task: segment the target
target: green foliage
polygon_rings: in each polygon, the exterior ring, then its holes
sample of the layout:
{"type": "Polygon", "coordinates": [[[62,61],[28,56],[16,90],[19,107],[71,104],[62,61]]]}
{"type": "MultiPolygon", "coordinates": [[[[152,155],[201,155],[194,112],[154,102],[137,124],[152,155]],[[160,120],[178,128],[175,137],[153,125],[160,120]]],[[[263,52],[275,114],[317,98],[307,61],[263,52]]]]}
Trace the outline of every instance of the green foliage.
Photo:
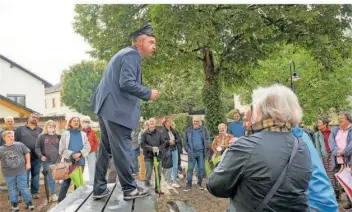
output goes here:
{"type": "Polygon", "coordinates": [[[278,53],[273,55],[270,59],[260,62],[260,67],[251,71],[251,76],[247,81],[246,87],[238,88],[240,94],[245,103],[250,103],[251,99],[251,91],[259,86],[268,86],[274,83],[280,83],[290,87],[290,73],[289,64],[292,59],[294,61],[299,79],[294,82],[294,90],[298,97],[304,113],[303,121],[307,126],[316,121],[316,118],[321,115],[326,115],[330,113],[332,109],[336,111],[351,108],[347,99],[352,94],[352,90],[351,75],[352,77],[351,63],[346,60],[342,61],[342,65],[335,68],[333,72],[329,71],[320,71],[322,64],[318,63],[307,51],[301,48],[296,48],[291,45],[281,47],[278,53]]]}
{"type": "Polygon", "coordinates": [[[176,115],[173,119],[174,123],[175,121],[176,129],[179,133],[183,140],[184,136],[184,134],[187,127],[191,122],[191,118],[185,114],[178,114],[180,115],[176,115]]]}
{"type": "Polygon", "coordinates": [[[93,130],[95,131],[97,138],[97,139],[100,143],[101,139],[101,133],[100,128],[94,128],[93,130]]]}
{"type": "MultiPolygon", "coordinates": [[[[221,100],[222,88],[229,88],[237,92],[242,87],[248,85],[252,78],[252,70],[256,68],[273,55],[281,45],[291,44],[306,50],[317,65],[318,76],[335,77],[337,68],[342,66],[344,60],[350,56],[350,37],[344,35],[344,31],[350,28],[352,5],[207,5],[174,5],[77,5],[75,9],[76,14],[74,26],[76,31],[86,39],[92,47],[92,56],[98,58],[107,60],[122,47],[129,44],[128,34],[148,22],[152,22],[158,45],[158,52],[152,60],[144,61],[144,80],[149,82],[148,86],[155,86],[154,82],[163,78],[165,73],[173,74],[175,80],[179,76],[184,76],[199,68],[203,67],[203,74],[198,76],[203,82],[203,103],[206,109],[207,124],[211,133],[215,133],[215,126],[224,119],[224,107],[221,100]]],[[[156,105],[162,102],[145,105],[147,116],[166,113],[165,111],[159,112],[156,105]]],[[[163,105],[173,111],[173,106],[164,101],[163,105]]],[[[310,101],[308,97],[300,97],[301,101],[310,101]]],[[[248,95],[251,90],[249,86],[246,90],[248,99],[248,95]]],[[[278,59],[280,55],[275,55],[278,59]]]]}
{"type": "Polygon", "coordinates": [[[91,108],[91,100],[94,93],[100,81],[103,72],[105,68],[105,63],[96,61],[85,61],[70,67],[68,70],[64,71],[64,81],[62,87],[62,99],[65,105],[76,110],[78,112],[90,116],[92,120],[97,120],[97,117],[91,108]]]}

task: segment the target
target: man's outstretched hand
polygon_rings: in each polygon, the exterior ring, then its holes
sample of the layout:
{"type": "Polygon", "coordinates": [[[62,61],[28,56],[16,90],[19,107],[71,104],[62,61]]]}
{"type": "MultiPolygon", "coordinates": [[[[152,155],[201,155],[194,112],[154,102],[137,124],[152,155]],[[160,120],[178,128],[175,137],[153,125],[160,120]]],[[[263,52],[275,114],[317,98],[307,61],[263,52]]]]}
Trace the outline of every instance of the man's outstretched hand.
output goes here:
{"type": "Polygon", "coordinates": [[[160,92],[156,90],[152,89],[151,92],[150,100],[153,100],[154,101],[158,99],[160,95],[160,92]]]}

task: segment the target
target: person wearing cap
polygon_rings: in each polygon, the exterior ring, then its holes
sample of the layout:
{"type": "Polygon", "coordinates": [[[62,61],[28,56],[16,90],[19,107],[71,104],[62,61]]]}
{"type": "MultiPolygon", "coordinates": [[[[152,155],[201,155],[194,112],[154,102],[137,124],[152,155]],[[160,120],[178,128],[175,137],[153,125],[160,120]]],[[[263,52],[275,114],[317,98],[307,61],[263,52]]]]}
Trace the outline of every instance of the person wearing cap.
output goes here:
{"type": "Polygon", "coordinates": [[[90,125],[91,123],[90,117],[87,116],[82,119],[82,125],[83,129],[82,129],[86,134],[91,148],[90,152],[87,157],[88,162],[89,180],[88,184],[93,186],[94,180],[96,157],[96,153],[98,150],[99,143],[95,132],[91,127],[90,125]]]}
{"type": "Polygon", "coordinates": [[[123,48],[112,57],[94,94],[92,100],[92,107],[94,112],[98,115],[101,132],[101,140],[99,148],[94,181],[93,198],[98,199],[108,196],[110,192],[107,188],[107,184],[106,175],[109,162],[109,156],[112,155],[125,200],[129,200],[148,196],[149,192],[138,186],[132,175],[132,152],[131,135],[132,129],[138,128],[138,123],[140,116],[140,99],[145,101],[152,100],[157,100],[160,94],[157,90],[148,88],[142,85],[142,78],[141,59],[152,56],[156,49],[156,39],[153,33],[152,25],[148,24],[131,34],[132,40],[132,46],[123,48]]]}

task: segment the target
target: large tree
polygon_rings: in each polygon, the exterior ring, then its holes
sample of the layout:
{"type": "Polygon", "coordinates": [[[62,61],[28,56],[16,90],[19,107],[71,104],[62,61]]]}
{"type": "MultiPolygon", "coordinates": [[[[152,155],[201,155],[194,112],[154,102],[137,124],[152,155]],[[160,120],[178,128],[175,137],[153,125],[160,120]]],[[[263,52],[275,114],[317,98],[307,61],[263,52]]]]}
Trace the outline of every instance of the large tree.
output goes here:
{"type": "Polygon", "coordinates": [[[278,83],[291,87],[291,75],[294,70],[294,64],[297,76],[292,76],[293,82],[293,89],[299,99],[304,112],[303,121],[305,124],[310,125],[321,115],[329,115],[330,112],[349,109],[351,108],[348,97],[352,95],[352,85],[351,81],[352,71],[351,69],[352,61],[346,60],[333,72],[329,71],[320,71],[319,63],[313,59],[311,55],[304,49],[295,47],[292,45],[283,46],[268,59],[264,61],[260,61],[260,66],[251,71],[251,75],[247,80],[245,86],[239,86],[235,89],[240,96],[243,103],[249,104],[251,101],[251,91],[259,86],[267,86],[278,83]],[[291,62],[291,71],[289,65],[291,62]]]}
{"type": "Polygon", "coordinates": [[[153,24],[158,41],[159,51],[154,61],[150,61],[146,64],[147,74],[156,74],[161,71],[166,72],[172,71],[175,75],[182,74],[184,70],[193,70],[198,67],[203,69],[203,100],[206,110],[206,115],[209,131],[213,134],[217,133],[217,123],[224,121],[224,115],[221,96],[223,86],[230,87],[235,84],[242,84],[250,75],[250,70],[258,66],[258,60],[264,60],[282,44],[292,44],[307,49],[308,53],[318,62],[319,71],[334,71],[337,66],[341,65],[341,59],[349,56],[349,39],[344,37],[343,31],[350,26],[351,5],[346,5],[77,5],[75,9],[77,14],[75,18],[74,29],[90,43],[93,49],[91,53],[94,57],[107,60],[116,52],[130,41],[128,35],[143,24],[149,22],[153,24]]]}

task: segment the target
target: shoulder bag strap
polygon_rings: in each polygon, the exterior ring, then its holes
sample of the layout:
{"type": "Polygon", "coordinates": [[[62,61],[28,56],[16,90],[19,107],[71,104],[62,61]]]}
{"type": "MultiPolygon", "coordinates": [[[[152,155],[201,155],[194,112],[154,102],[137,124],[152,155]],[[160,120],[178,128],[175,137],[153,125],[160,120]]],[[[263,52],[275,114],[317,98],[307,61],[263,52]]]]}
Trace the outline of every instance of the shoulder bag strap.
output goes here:
{"type": "Polygon", "coordinates": [[[285,167],[275,183],[267,194],[259,205],[256,209],[255,212],[261,212],[267,205],[267,204],[276,192],[282,183],[286,174],[287,170],[290,166],[294,157],[296,154],[298,150],[299,143],[297,138],[295,136],[294,138],[294,144],[293,148],[289,161],[285,167]]]}

